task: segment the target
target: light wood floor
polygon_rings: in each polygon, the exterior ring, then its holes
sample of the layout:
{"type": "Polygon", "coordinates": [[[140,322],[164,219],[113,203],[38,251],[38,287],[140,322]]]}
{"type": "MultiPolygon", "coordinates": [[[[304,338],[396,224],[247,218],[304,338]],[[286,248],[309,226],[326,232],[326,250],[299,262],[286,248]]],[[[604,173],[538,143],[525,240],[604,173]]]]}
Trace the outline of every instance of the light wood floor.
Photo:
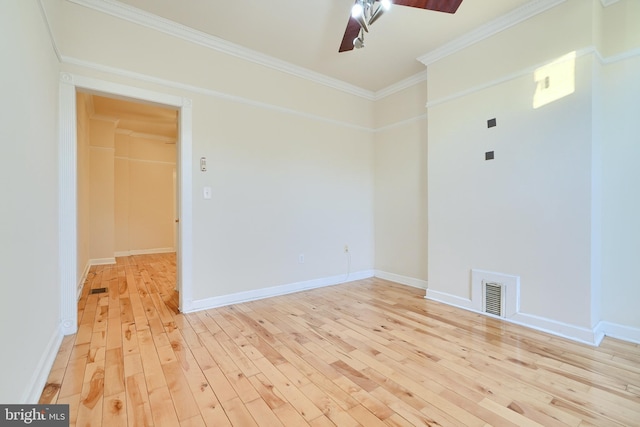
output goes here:
{"type": "Polygon", "coordinates": [[[597,349],[422,299],[425,292],[378,279],[372,279],[184,315],[176,313],[176,296],[174,291],[175,263],[174,255],[148,255],[117,258],[117,265],[92,268],[79,304],[79,332],[64,339],[40,403],[70,403],[71,426],[116,426],[348,426],[640,426],[640,346],[608,338],[597,349]],[[106,286],[108,293],[89,295],[88,290],[106,286]]]}

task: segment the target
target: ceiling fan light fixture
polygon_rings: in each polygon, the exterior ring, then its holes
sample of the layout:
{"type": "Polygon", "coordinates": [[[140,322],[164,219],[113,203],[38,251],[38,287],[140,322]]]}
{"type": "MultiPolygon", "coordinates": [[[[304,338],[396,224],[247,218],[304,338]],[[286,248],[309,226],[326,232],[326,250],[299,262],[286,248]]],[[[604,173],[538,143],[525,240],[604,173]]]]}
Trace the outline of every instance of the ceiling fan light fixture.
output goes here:
{"type": "Polygon", "coordinates": [[[358,49],[362,48],[365,46],[364,41],[362,36],[359,36],[353,40],[354,47],[358,49]]]}
{"type": "Polygon", "coordinates": [[[362,4],[358,2],[353,5],[353,6],[351,10],[351,15],[354,19],[358,19],[364,15],[364,9],[362,4]]]}
{"type": "Polygon", "coordinates": [[[369,31],[367,19],[366,15],[368,11],[368,3],[364,5],[360,2],[356,2],[352,8],[352,13],[351,11],[352,16],[358,23],[363,30],[367,32],[369,31]]]}
{"type": "Polygon", "coordinates": [[[370,18],[368,22],[369,25],[372,25],[385,11],[389,10],[389,9],[391,5],[391,1],[389,0],[382,0],[378,5],[377,9],[373,13],[370,18]]]}
{"type": "MultiPolygon", "coordinates": [[[[351,15],[347,24],[338,52],[351,51],[354,47],[359,48],[364,47],[364,32],[369,32],[369,26],[378,20],[394,4],[394,0],[355,0],[351,10],[351,15]]],[[[452,14],[456,12],[463,0],[396,0],[395,5],[448,13],[452,14]]]]}

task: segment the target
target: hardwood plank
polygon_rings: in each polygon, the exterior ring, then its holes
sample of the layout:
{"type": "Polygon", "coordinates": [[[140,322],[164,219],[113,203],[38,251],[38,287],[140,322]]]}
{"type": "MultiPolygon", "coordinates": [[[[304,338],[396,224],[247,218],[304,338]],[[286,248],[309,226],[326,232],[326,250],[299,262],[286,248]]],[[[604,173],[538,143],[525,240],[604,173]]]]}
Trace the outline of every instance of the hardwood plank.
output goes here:
{"type": "Polygon", "coordinates": [[[221,403],[232,425],[237,426],[255,427],[258,426],[251,414],[242,401],[237,397],[225,401],[221,403]]]}
{"type": "Polygon", "coordinates": [[[128,425],[133,426],[143,426],[145,427],[154,425],[151,410],[151,404],[145,381],[143,371],[127,377],[126,382],[126,400],[128,425]]]}
{"type": "Polygon", "coordinates": [[[168,387],[161,387],[149,391],[149,398],[153,420],[153,425],[156,427],[176,427],[180,425],[171,396],[168,387]]]}
{"type": "Polygon", "coordinates": [[[91,267],[78,304],[79,331],[75,336],[65,337],[39,401],[70,404],[70,425],[115,426],[291,426],[409,426],[416,425],[461,426],[625,426],[640,425],[640,345],[605,338],[600,347],[592,347],[424,299],[424,291],[375,278],[188,314],[176,312],[175,254],[152,254],[117,258],[115,265],[91,267]],[[108,294],[89,294],[90,288],[108,287],[108,294]]]}
{"type": "Polygon", "coordinates": [[[128,424],[126,402],[126,396],[124,390],[116,395],[106,396],[105,395],[102,421],[102,425],[112,427],[110,426],[119,427],[119,426],[126,427],[128,424]]]}
{"type": "Polygon", "coordinates": [[[105,367],[104,394],[107,396],[118,395],[125,391],[124,378],[125,378],[124,369],[124,358],[121,348],[115,348],[106,351],[105,367]]]}
{"type": "Polygon", "coordinates": [[[168,385],[169,391],[173,400],[177,415],[180,421],[195,417],[201,412],[190,390],[189,386],[180,366],[177,362],[163,364],[162,366],[168,385]]]}
{"type": "Polygon", "coordinates": [[[262,398],[258,398],[245,404],[247,409],[254,419],[259,426],[269,427],[273,427],[284,426],[272,410],[262,398]]]}
{"type": "Polygon", "coordinates": [[[104,372],[103,363],[89,363],[86,368],[85,375],[85,381],[83,386],[77,419],[77,425],[101,425],[103,409],[104,383],[104,372]]]}

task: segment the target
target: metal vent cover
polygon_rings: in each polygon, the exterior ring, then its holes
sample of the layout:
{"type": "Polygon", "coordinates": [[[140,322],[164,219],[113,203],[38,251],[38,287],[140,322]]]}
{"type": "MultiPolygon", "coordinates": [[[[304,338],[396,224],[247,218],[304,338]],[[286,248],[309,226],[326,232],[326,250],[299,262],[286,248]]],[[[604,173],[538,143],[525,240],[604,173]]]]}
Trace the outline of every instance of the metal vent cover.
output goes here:
{"type": "Polygon", "coordinates": [[[483,311],[490,314],[501,317],[505,317],[505,287],[503,284],[491,282],[483,282],[483,311]]]}
{"type": "Polygon", "coordinates": [[[92,294],[96,294],[105,293],[107,292],[107,288],[105,287],[101,287],[103,288],[97,288],[91,289],[89,293],[92,294]]]}

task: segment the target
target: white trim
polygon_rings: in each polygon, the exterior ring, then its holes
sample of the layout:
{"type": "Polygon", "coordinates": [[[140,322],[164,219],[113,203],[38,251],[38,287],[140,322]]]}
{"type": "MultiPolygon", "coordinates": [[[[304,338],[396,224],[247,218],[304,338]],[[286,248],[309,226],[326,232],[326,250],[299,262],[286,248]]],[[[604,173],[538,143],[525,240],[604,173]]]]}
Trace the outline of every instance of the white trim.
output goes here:
{"type": "Polygon", "coordinates": [[[116,134],[126,135],[134,138],[145,139],[164,142],[167,143],[175,143],[177,138],[168,136],[156,134],[152,134],[139,132],[129,129],[121,128],[117,128],[115,131],[116,134]]]}
{"type": "Polygon", "coordinates": [[[584,343],[594,346],[598,346],[602,338],[602,334],[595,328],[591,329],[577,326],[538,316],[524,313],[517,313],[509,318],[504,318],[490,315],[474,308],[474,305],[471,300],[447,293],[428,289],[425,298],[431,300],[439,302],[490,317],[527,327],[532,329],[584,343]]]}
{"type": "Polygon", "coordinates": [[[618,324],[612,322],[603,321],[598,324],[596,330],[604,335],[614,338],[638,344],[640,344],[640,328],[636,328],[624,325],[618,324]]]}
{"type": "Polygon", "coordinates": [[[423,71],[384,88],[374,93],[374,101],[377,101],[408,88],[427,80],[428,75],[426,70],[423,71]]]}
{"type": "Polygon", "coordinates": [[[73,77],[69,74],[64,73],[60,75],[59,92],[59,128],[58,173],[59,245],[59,281],[61,288],[60,302],[61,306],[61,330],[64,335],[74,334],[77,330],[77,235],[77,172],[76,95],[73,77]]]}
{"type": "Polygon", "coordinates": [[[375,128],[374,132],[376,133],[385,131],[393,129],[399,127],[404,126],[409,124],[427,119],[427,114],[425,113],[418,116],[412,118],[406,119],[387,125],[381,127],[375,128]]]}
{"type": "Polygon", "coordinates": [[[114,156],[114,159],[119,160],[124,160],[139,163],[146,163],[157,164],[175,166],[176,162],[159,161],[155,160],[138,159],[125,156],[114,156]]]}
{"type": "Polygon", "coordinates": [[[427,66],[448,56],[520,23],[530,18],[546,11],[566,1],[567,0],[533,0],[514,10],[483,25],[474,30],[423,55],[416,59],[427,66]]]}
{"type": "Polygon", "coordinates": [[[374,100],[374,93],[370,91],[345,82],[264,54],[238,45],[205,33],[124,4],[113,0],[68,0],[71,2],[151,29],[221,52],[298,77],[306,79],[344,92],[370,100],[374,100]]]}
{"type": "Polygon", "coordinates": [[[598,347],[604,335],[598,335],[596,329],[577,326],[534,315],[522,313],[518,313],[510,318],[504,320],[513,323],[558,336],[598,347]]]}
{"type": "MultiPolygon", "coordinates": [[[[90,114],[89,115],[89,119],[92,120],[102,121],[111,123],[117,126],[120,120],[120,118],[118,117],[99,114],[92,113],[90,114]]],[[[90,109],[94,109],[93,103],[93,99],[91,96],[90,100],[91,98],[90,105],[91,103],[90,109]]]]}
{"type": "Polygon", "coordinates": [[[43,4],[43,0],[38,0],[38,4],[41,14],[44,19],[45,24],[48,32],[50,41],[52,45],[53,50],[58,60],[58,62],[62,62],[60,52],[56,43],[46,11],[43,4]]]}
{"type": "Polygon", "coordinates": [[[178,119],[178,129],[179,147],[177,151],[177,185],[179,189],[177,202],[179,218],[177,238],[175,243],[177,247],[176,270],[177,279],[176,288],[179,292],[179,308],[183,313],[190,309],[192,298],[193,276],[193,202],[192,198],[193,188],[193,155],[192,151],[193,141],[193,115],[192,100],[188,98],[182,98],[178,119]]]}
{"type": "Polygon", "coordinates": [[[425,280],[415,278],[396,274],[378,270],[375,270],[375,277],[386,280],[416,288],[427,290],[428,286],[428,282],[425,280]]]}
{"type": "Polygon", "coordinates": [[[184,312],[192,312],[256,300],[284,295],[344,283],[370,278],[374,276],[373,270],[365,270],[359,272],[351,273],[346,282],[344,274],[323,278],[294,283],[247,291],[199,300],[193,301],[189,311],[184,312]]]}
{"type": "Polygon", "coordinates": [[[114,257],[122,257],[136,255],[158,254],[163,253],[171,253],[176,252],[175,248],[166,247],[168,248],[157,248],[137,250],[119,251],[115,252],[114,257]]]}
{"type": "Polygon", "coordinates": [[[473,306],[471,299],[461,297],[448,293],[433,290],[428,288],[426,292],[425,299],[433,300],[439,302],[467,310],[478,312],[473,306]]]}
{"type": "Polygon", "coordinates": [[[425,118],[426,114],[404,120],[377,128],[363,126],[328,118],[313,114],[298,111],[225,93],[204,88],[180,83],[151,76],[106,66],[70,57],[62,56],[63,63],[91,69],[102,72],[133,79],[148,83],[158,84],[168,87],[191,92],[257,107],[314,120],[361,131],[373,133],[390,129],[397,126],[401,126],[417,120],[425,118]]]}
{"type": "Polygon", "coordinates": [[[57,327],[49,340],[32,376],[21,398],[20,402],[15,402],[22,404],[37,404],[41,396],[43,390],[47,383],[48,378],[63,339],[63,332],[57,327]]]}
{"type": "Polygon", "coordinates": [[[92,266],[103,265],[109,265],[116,264],[116,260],[115,257],[110,257],[106,258],[102,258],[90,259],[88,263],[92,266]]]}
{"type": "MultiPolygon", "coordinates": [[[[59,251],[61,298],[61,327],[63,335],[74,334],[77,330],[77,176],[76,147],[77,143],[76,126],[76,90],[80,89],[177,107],[179,111],[179,144],[178,153],[180,196],[178,204],[180,217],[177,268],[177,278],[181,310],[192,294],[192,198],[192,103],[191,99],[120,84],[94,78],[64,72],[60,74],[59,129],[59,251]]],[[[114,258],[91,260],[91,263],[103,261],[115,262],[114,258]]]]}
{"type": "Polygon", "coordinates": [[[262,102],[213,90],[191,85],[168,80],[130,71],[94,63],[67,56],[62,57],[64,64],[74,65],[127,78],[187,91],[239,103],[292,115],[354,129],[363,131],[372,132],[371,128],[320,116],[262,102]]]}
{"type": "MultiPolygon", "coordinates": [[[[548,62],[536,64],[503,76],[499,78],[486,82],[452,94],[436,100],[429,100],[426,105],[427,108],[433,107],[459,98],[464,97],[483,90],[523,77],[533,75],[534,71],[544,65],[548,64],[548,62]]],[[[590,46],[576,51],[576,58],[592,54],[602,62],[602,58],[597,51],[594,46],[590,46]]]]}
{"type": "Polygon", "coordinates": [[[596,53],[600,62],[604,65],[610,65],[614,63],[634,58],[640,56],[640,48],[636,48],[623,52],[604,58],[600,54],[596,49],[596,53]]]}
{"type": "Polygon", "coordinates": [[[604,8],[605,6],[605,8],[614,4],[620,1],[621,0],[600,0],[601,3],[604,8]]]}
{"type": "Polygon", "coordinates": [[[79,301],[86,280],[91,267],[91,260],[89,260],[86,264],[77,285],[77,298],[79,301]]]}

